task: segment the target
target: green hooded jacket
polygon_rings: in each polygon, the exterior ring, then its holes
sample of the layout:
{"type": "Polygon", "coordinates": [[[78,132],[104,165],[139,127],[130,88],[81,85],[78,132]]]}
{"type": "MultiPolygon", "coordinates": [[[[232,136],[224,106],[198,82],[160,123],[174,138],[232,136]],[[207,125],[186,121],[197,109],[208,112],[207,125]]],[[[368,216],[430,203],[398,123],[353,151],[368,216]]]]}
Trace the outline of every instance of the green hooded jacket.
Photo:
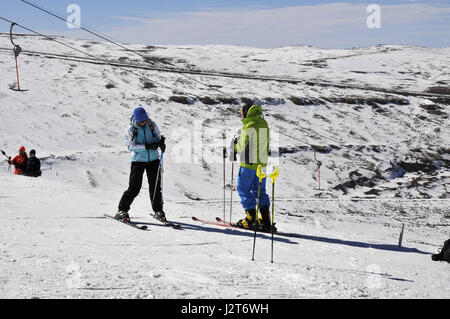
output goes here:
{"type": "Polygon", "coordinates": [[[237,144],[235,146],[235,152],[240,153],[240,166],[243,167],[256,170],[259,165],[265,167],[267,166],[269,150],[269,144],[270,134],[268,125],[264,118],[263,119],[262,107],[258,105],[253,105],[249,110],[246,118],[242,120],[244,126],[237,144]]]}

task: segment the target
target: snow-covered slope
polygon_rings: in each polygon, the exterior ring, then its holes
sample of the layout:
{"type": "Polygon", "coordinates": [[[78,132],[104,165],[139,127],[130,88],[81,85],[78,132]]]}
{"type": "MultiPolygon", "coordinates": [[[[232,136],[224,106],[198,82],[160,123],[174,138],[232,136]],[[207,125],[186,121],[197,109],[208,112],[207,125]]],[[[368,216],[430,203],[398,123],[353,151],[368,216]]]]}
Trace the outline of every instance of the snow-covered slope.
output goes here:
{"type": "MultiPolygon", "coordinates": [[[[308,47],[289,47],[270,50],[227,46],[128,46],[144,55],[153,65],[228,74],[210,76],[109,66],[81,59],[82,54],[47,39],[31,36],[20,37],[17,41],[25,51],[20,57],[21,86],[30,91],[17,93],[7,88],[15,84],[15,66],[8,36],[0,37],[0,106],[1,149],[13,155],[20,145],[36,149],[43,165],[43,177],[37,180],[8,175],[6,163],[0,164],[1,265],[5,271],[0,275],[0,296],[5,297],[279,297],[283,298],[302,297],[450,297],[450,273],[447,264],[431,262],[430,256],[449,236],[448,184],[450,172],[448,69],[450,50],[394,46],[383,46],[350,50],[324,50],[308,47]],[[241,124],[238,115],[239,105],[230,103],[230,95],[237,100],[259,100],[272,130],[272,163],[279,165],[281,173],[276,185],[276,219],[279,230],[300,234],[299,238],[275,237],[275,264],[270,264],[270,241],[267,235],[258,235],[256,261],[251,263],[252,233],[197,224],[190,219],[193,215],[210,220],[223,215],[222,136],[226,135],[226,145],[241,124]],[[122,142],[133,108],[144,106],[167,138],[164,180],[165,207],[168,217],[185,225],[184,230],[177,231],[163,227],[148,218],[149,204],[146,185],[132,207],[131,216],[150,224],[151,232],[141,232],[102,218],[103,213],[114,213],[128,181],[130,155],[122,142]],[[406,225],[403,248],[396,247],[402,223],[406,225]],[[283,78],[292,82],[248,79],[252,76],[283,78]],[[314,151],[322,163],[320,191],[314,151]],[[245,79],[229,77],[234,73],[250,75],[245,79]],[[425,91],[445,94],[420,95],[425,91]],[[213,85],[210,90],[199,82],[213,85]]],[[[143,58],[109,44],[57,38],[63,42],[101,58],[124,64],[145,65],[143,58]]],[[[233,220],[244,215],[234,192],[233,220]]],[[[231,164],[227,162],[227,200],[230,196],[231,164]]]]}

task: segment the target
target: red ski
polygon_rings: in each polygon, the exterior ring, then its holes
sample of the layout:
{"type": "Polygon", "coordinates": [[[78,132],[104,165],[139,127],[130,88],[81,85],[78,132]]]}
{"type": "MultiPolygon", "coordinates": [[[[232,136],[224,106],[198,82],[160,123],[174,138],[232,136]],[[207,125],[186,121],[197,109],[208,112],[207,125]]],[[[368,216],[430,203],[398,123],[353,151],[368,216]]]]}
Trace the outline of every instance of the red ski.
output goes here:
{"type": "MultiPolygon", "coordinates": [[[[248,228],[244,228],[237,225],[236,224],[223,221],[220,217],[216,217],[216,221],[210,221],[204,220],[194,217],[192,217],[193,220],[200,223],[219,226],[224,227],[233,228],[247,231],[251,231],[254,232],[254,230],[248,228]]],[[[276,235],[287,237],[301,238],[301,235],[292,233],[288,233],[280,232],[279,233],[278,231],[273,234],[276,235]]],[[[258,230],[257,232],[260,233],[271,234],[271,232],[263,232],[258,230]]]]}
{"type": "Polygon", "coordinates": [[[194,217],[192,217],[193,221],[199,222],[204,224],[217,225],[215,226],[229,227],[227,228],[233,227],[229,225],[221,222],[217,222],[204,220],[194,217]]]}
{"type": "MultiPolygon", "coordinates": [[[[222,220],[221,218],[217,217],[216,216],[216,221],[225,225],[227,225],[230,227],[241,229],[245,230],[254,231],[254,230],[248,228],[244,228],[240,226],[239,226],[235,223],[230,223],[222,220]]],[[[288,237],[292,237],[301,238],[301,235],[293,233],[288,233],[275,231],[274,235],[278,235],[288,237]]],[[[271,234],[271,232],[268,232],[259,230],[256,232],[262,233],[271,234]]]]}

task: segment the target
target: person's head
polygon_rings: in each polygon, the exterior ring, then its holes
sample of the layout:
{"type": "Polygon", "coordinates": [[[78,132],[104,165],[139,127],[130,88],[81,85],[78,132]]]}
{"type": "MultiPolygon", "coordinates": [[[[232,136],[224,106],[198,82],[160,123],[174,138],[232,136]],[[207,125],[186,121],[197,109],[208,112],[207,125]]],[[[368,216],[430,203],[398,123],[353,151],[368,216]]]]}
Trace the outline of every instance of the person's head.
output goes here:
{"type": "Polygon", "coordinates": [[[149,118],[144,108],[140,107],[139,107],[135,109],[133,113],[134,118],[137,124],[141,126],[145,126],[148,123],[149,119],[149,118]]]}
{"type": "Polygon", "coordinates": [[[36,151],[35,150],[31,150],[29,153],[29,157],[33,158],[34,157],[36,156],[36,151]]]}
{"type": "Polygon", "coordinates": [[[26,157],[26,150],[24,146],[21,146],[19,149],[19,154],[21,155],[25,155],[26,157]]]}
{"type": "Polygon", "coordinates": [[[242,106],[240,110],[241,118],[244,119],[247,117],[248,112],[253,105],[254,104],[244,104],[246,105],[242,106]]]}

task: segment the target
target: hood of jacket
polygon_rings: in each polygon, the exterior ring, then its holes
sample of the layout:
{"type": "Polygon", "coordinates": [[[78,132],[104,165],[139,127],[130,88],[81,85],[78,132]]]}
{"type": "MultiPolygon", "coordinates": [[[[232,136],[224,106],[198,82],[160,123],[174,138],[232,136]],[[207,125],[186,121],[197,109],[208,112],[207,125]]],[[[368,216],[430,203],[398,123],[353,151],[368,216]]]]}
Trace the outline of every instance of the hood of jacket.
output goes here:
{"type": "Polygon", "coordinates": [[[249,110],[245,119],[242,119],[242,121],[245,125],[251,122],[257,121],[261,119],[262,119],[262,107],[258,105],[253,105],[249,110]]]}

